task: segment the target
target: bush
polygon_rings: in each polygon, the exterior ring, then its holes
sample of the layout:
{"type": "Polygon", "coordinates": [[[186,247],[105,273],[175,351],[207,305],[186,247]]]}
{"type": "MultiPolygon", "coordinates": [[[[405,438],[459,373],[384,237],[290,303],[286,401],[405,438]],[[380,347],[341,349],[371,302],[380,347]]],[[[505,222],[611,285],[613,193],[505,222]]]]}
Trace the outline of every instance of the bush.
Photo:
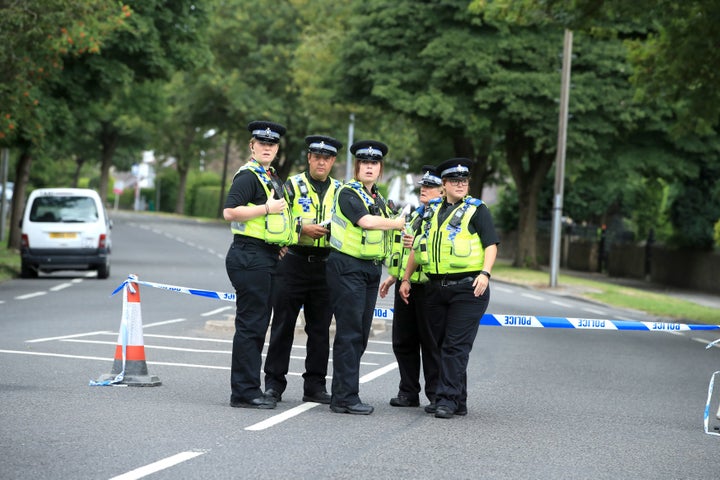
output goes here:
{"type": "Polygon", "coordinates": [[[220,206],[220,191],[221,189],[219,185],[208,185],[206,186],[200,186],[195,189],[194,199],[191,212],[191,216],[214,218],[218,218],[218,213],[220,206]]]}
{"type": "Polygon", "coordinates": [[[714,242],[716,247],[720,248],[720,219],[715,223],[714,228],[714,242]]]}

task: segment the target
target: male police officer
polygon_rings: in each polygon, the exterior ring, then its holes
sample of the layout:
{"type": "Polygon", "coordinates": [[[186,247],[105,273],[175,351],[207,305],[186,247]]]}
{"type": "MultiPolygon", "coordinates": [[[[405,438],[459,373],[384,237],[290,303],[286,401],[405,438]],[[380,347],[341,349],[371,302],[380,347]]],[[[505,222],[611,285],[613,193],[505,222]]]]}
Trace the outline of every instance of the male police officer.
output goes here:
{"type": "Polygon", "coordinates": [[[287,384],[286,376],[288,372],[295,325],[300,309],[304,306],[305,330],[307,337],[303,401],[330,404],[330,397],[326,389],[326,378],[329,353],[329,328],[332,317],[332,310],[326,283],[325,270],[329,251],[329,224],[335,192],[341,186],[340,182],[330,177],[333,165],[342,143],[332,137],[315,135],[306,137],[308,170],[292,177],[286,183],[294,218],[303,226],[298,243],[289,247],[288,253],[279,264],[277,272],[277,288],[273,304],[274,312],[271,330],[271,336],[264,369],[266,394],[280,401],[287,384]]]}

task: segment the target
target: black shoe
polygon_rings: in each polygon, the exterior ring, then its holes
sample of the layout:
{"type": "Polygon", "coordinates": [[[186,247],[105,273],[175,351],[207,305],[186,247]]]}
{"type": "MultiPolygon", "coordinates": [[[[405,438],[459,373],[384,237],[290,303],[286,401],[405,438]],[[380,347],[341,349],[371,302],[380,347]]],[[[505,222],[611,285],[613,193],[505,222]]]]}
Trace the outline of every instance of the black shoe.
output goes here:
{"type": "Polygon", "coordinates": [[[280,402],[282,401],[282,397],[281,393],[276,390],[272,388],[270,388],[265,391],[265,396],[272,398],[276,402],[280,402]]]}
{"type": "Polygon", "coordinates": [[[331,395],[324,391],[320,391],[312,394],[307,394],[303,395],[302,400],[305,402],[313,402],[323,404],[330,404],[331,399],[331,395]]]}
{"type": "Polygon", "coordinates": [[[459,405],[454,413],[454,415],[459,416],[466,416],[468,412],[467,407],[466,405],[459,405]]]}
{"type": "Polygon", "coordinates": [[[231,400],[230,405],[232,406],[230,407],[241,408],[268,409],[272,409],[276,408],[276,402],[272,397],[268,397],[263,395],[248,401],[239,401],[231,400]]]}
{"type": "Polygon", "coordinates": [[[411,399],[401,394],[398,395],[398,396],[390,399],[390,405],[396,407],[419,407],[419,399],[411,399]]]}
{"type": "Polygon", "coordinates": [[[374,410],[373,406],[362,403],[358,403],[356,404],[347,406],[329,405],[331,410],[336,413],[346,413],[360,415],[367,415],[371,414],[374,410]]]}
{"type": "Polygon", "coordinates": [[[438,418],[449,419],[453,417],[454,413],[450,408],[444,405],[439,405],[441,406],[437,406],[435,413],[435,418],[438,418]]]}
{"type": "Polygon", "coordinates": [[[437,406],[435,402],[432,402],[424,407],[424,411],[429,414],[433,414],[436,412],[437,408],[437,406]]]}

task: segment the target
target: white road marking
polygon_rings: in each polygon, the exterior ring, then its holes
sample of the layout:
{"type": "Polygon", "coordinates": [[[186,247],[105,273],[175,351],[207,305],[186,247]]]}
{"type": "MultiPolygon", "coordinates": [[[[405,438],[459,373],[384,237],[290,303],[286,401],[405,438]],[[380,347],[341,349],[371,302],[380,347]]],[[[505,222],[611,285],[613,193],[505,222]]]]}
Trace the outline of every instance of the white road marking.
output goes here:
{"type": "Polygon", "coordinates": [[[50,291],[56,292],[72,286],[72,283],[63,283],[50,288],[50,291]]]}
{"type": "Polygon", "coordinates": [[[117,333],[106,331],[95,331],[97,332],[92,332],[70,335],[62,336],[41,338],[37,339],[27,340],[26,343],[36,343],[57,340],[62,340],[72,338],[76,338],[86,336],[99,335],[103,334],[108,335],[117,335],[117,333]]]}
{"type": "Polygon", "coordinates": [[[186,451],[136,469],[115,477],[113,477],[109,480],[135,480],[168,468],[196,457],[207,452],[204,451],[186,451]]]}
{"type": "Polygon", "coordinates": [[[544,300],[544,298],[540,296],[532,294],[526,293],[525,293],[520,294],[524,297],[530,298],[536,300],[540,300],[540,301],[544,300]]]}
{"type": "Polygon", "coordinates": [[[311,402],[305,402],[305,403],[277,415],[275,415],[265,420],[247,427],[243,430],[254,431],[258,431],[263,430],[283,422],[315,407],[316,407],[322,404],[311,402]]]}
{"type": "Polygon", "coordinates": [[[558,301],[555,300],[551,301],[552,304],[566,308],[570,308],[571,306],[571,305],[558,301]]]}
{"type": "Polygon", "coordinates": [[[224,311],[233,309],[235,307],[233,307],[229,306],[220,308],[207,312],[201,314],[202,317],[205,317],[215,315],[224,311]]]}
{"type": "Polygon", "coordinates": [[[585,311],[595,314],[602,315],[606,314],[605,313],[605,312],[601,310],[591,308],[583,307],[582,310],[585,311]]]}
{"type": "MultiPolygon", "coordinates": [[[[273,416],[261,422],[246,427],[245,430],[253,431],[257,431],[266,429],[276,425],[322,404],[311,402],[306,402],[289,410],[273,416]]],[[[360,384],[366,383],[387,373],[397,368],[398,366],[397,362],[393,362],[393,363],[375,370],[361,377],[359,381],[360,384]]]]}
{"type": "Polygon", "coordinates": [[[17,300],[24,300],[41,296],[48,294],[44,291],[39,291],[41,292],[35,292],[23,295],[17,296],[14,298],[17,300]]]}

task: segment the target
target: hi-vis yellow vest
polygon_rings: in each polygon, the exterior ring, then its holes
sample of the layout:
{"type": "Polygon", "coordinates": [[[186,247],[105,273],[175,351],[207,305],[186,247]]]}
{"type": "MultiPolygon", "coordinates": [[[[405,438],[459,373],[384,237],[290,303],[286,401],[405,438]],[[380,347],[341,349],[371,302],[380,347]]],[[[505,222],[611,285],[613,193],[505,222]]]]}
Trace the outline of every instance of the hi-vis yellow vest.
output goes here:
{"type": "Polygon", "coordinates": [[[437,213],[440,203],[434,206],[432,216],[422,224],[423,233],[417,237],[414,246],[416,263],[422,265],[425,274],[449,274],[482,270],[484,262],[484,249],[478,233],[470,234],[468,227],[470,220],[478,207],[482,205],[482,201],[468,196],[451,213],[439,226],[437,213]]]}
{"type": "MultiPolygon", "coordinates": [[[[402,240],[403,232],[397,231],[393,231],[392,236],[391,254],[386,258],[386,264],[389,274],[399,279],[403,278],[407,266],[410,249],[403,247],[402,240]]],[[[406,231],[409,227],[409,234],[417,237],[421,232],[422,223],[424,218],[432,214],[432,209],[434,205],[442,202],[442,198],[431,199],[427,207],[421,204],[418,208],[409,215],[408,222],[406,222],[406,231]]],[[[423,283],[428,280],[421,265],[418,265],[415,271],[410,277],[411,283],[423,283]]]]}
{"type": "MultiPolygon", "coordinates": [[[[290,180],[294,193],[294,201],[292,207],[292,212],[293,216],[298,222],[300,226],[311,224],[319,224],[331,219],[332,209],[335,194],[342,184],[337,180],[330,178],[330,184],[321,203],[317,194],[310,184],[307,176],[307,172],[293,176],[290,180]]],[[[316,239],[300,234],[298,245],[321,247],[328,247],[329,242],[326,236],[316,239]]]]}
{"type": "MultiPolygon", "coordinates": [[[[270,214],[256,217],[244,222],[235,221],[231,222],[231,229],[232,233],[260,239],[270,244],[275,244],[283,246],[297,242],[297,229],[288,206],[283,212],[275,214],[270,214]]],[[[253,159],[239,169],[235,176],[243,170],[249,170],[253,172],[260,182],[268,198],[272,198],[273,192],[272,186],[270,178],[265,170],[257,161],[253,159]]],[[[248,203],[248,207],[256,204],[248,203]]],[[[287,195],[283,193],[287,202],[287,195]]]]}
{"type": "MultiPolygon", "coordinates": [[[[336,193],[332,217],[330,245],[345,254],[361,259],[370,260],[383,260],[390,252],[390,231],[376,230],[368,230],[355,226],[342,212],[337,203],[341,192],[345,189],[349,189],[361,198],[370,214],[372,207],[377,205],[373,199],[368,195],[360,182],[353,180],[341,186],[336,193]]],[[[382,216],[389,218],[391,213],[386,207],[379,212],[382,216]]],[[[385,199],[378,194],[382,200],[382,204],[386,205],[385,199]]]]}

